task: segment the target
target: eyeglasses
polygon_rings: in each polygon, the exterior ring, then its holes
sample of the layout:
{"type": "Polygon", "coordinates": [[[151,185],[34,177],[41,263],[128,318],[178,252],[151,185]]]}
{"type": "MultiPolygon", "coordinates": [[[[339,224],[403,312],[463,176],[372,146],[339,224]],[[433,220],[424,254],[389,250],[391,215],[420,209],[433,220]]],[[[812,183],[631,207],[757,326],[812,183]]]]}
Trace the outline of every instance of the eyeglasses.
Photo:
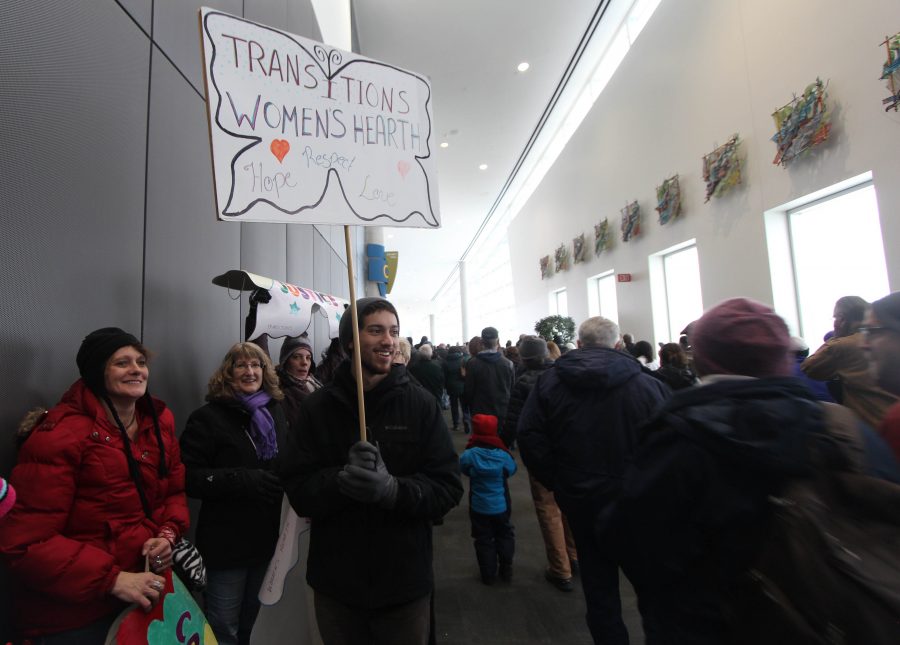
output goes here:
{"type": "Polygon", "coordinates": [[[244,361],[234,363],[234,369],[243,370],[248,370],[261,369],[263,366],[261,362],[257,361],[250,361],[249,363],[244,361]]]}
{"type": "Polygon", "coordinates": [[[860,332],[867,336],[872,336],[884,331],[892,331],[890,328],[882,326],[863,326],[859,328],[860,332]]]}

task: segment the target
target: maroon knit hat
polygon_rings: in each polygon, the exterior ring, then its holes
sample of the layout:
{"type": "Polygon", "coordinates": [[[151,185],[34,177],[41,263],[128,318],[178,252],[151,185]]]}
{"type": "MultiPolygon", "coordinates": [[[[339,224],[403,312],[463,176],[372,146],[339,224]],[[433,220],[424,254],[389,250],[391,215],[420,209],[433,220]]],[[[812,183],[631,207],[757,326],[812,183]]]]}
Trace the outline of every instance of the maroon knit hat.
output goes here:
{"type": "Polygon", "coordinates": [[[699,375],[729,374],[759,377],[789,376],[793,373],[790,358],[790,336],[785,322],[767,305],[745,298],[734,298],[722,302],[709,310],[695,323],[691,331],[694,365],[699,375]]]}

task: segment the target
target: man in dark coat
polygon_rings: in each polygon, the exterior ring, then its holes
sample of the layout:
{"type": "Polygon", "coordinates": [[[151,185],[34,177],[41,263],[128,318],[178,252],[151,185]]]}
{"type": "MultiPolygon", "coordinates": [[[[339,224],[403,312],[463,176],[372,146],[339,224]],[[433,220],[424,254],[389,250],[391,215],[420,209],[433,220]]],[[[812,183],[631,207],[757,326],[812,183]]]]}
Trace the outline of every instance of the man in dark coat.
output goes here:
{"type": "MultiPolygon", "coordinates": [[[[743,298],[729,299],[710,309],[694,325],[691,337],[695,367],[704,384],[677,392],[660,410],[644,431],[644,439],[628,471],[612,525],[621,546],[625,568],[635,585],[643,609],[649,612],[658,634],[651,645],[715,645],[747,641],[748,625],[739,625],[728,619],[741,609],[732,596],[740,577],[754,562],[768,536],[772,495],[778,495],[788,480],[811,474],[810,447],[824,434],[825,410],[803,383],[791,376],[790,338],[785,322],[766,305],[743,298]]],[[[896,469],[886,448],[867,427],[863,436],[867,474],[896,477],[896,469]]],[[[751,619],[764,626],[770,617],[755,612],[751,619]]]]}
{"type": "Polygon", "coordinates": [[[462,373],[463,359],[463,352],[461,346],[452,346],[449,351],[446,359],[443,363],[444,379],[445,387],[449,397],[453,424],[453,430],[458,430],[460,419],[460,408],[461,398],[464,392],[464,381],[462,373]]]}
{"type": "Polygon", "coordinates": [[[515,369],[511,361],[505,358],[499,350],[499,335],[497,329],[489,326],[482,330],[481,338],[484,348],[465,365],[466,372],[464,387],[464,398],[469,407],[470,414],[488,414],[498,417],[499,431],[503,431],[502,425],[506,415],[509,398],[515,379],[515,369]]]}
{"type": "Polygon", "coordinates": [[[628,644],[628,634],[622,619],[619,593],[618,564],[608,548],[604,517],[618,498],[623,474],[637,444],[637,429],[668,396],[670,390],[664,384],[643,372],[637,360],[616,348],[621,346],[618,325],[604,318],[594,317],[583,322],[579,329],[578,349],[568,352],[540,376],[521,413],[518,429],[522,458],[530,474],[554,494],[559,507],[567,517],[575,539],[587,607],[587,622],[596,643],[628,644]]]}
{"type": "MultiPolygon", "coordinates": [[[[333,383],[310,395],[301,408],[298,426],[290,429],[283,457],[281,477],[294,511],[312,519],[307,581],[315,592],[316,618],[324,643],[388,642],[400,645],[423,645],[428,642],[430,623],[430,599],[433,587],[432,554],[432,524],[458,503],[463,493],[457,458],[437,401],[421,387],[411,384],[403,365],[392,365],[395,344],[400,329],[394,305],[380,298],[363,298],[358,301],[360,346],[368,441],[359,441],[356,383],[348,360],[339,367],[333,383]]],[[[340,338],[348,353],[353,345],[350,313],[341,319],[340,338]]]]}
{"type": "MultiPolygon", "coordinates": [[[[571,530],[555,499],[554,494],[529,473],[529,482],[536,513],[547,555],[548,566],[544,577],[559,590],[566,592],[574,591],[573,575],[578,569],[577,552],[571,530]]],[[[524,406],[539,377],[554,364],[549,358],[546,340],[539,337],[527,336],[520,339],[519,348],[523,369],[512,390],[502,439],[509,446],[515,444],[519,419],[524,406]]]]}
{"type": "Polygon", "coordinates": [[[443,394],[444,386],[444,373],[441,365],[433,356],[434,347],[430,344],[424,344],[418,349],[419,359],[415,364],[408,366],[409,373],[413,375],[424,388],[433,395],[438,402],[440,402],[443,394]]]}

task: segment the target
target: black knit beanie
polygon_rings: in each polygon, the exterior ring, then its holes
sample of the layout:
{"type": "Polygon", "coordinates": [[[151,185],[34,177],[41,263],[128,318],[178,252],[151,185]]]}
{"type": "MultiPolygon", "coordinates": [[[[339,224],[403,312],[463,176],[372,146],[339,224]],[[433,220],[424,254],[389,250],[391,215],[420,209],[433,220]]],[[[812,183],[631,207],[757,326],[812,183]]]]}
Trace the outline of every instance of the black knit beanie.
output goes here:
{"type": "MultiPolygon", "coordinates": [[[[399,325],[399,317],[393,304],[389,301],[383,298],[377,297],[365,297],[357,300],[357,306],[358,324],[361,328],[362,322],[376,303],[383,303],[387,306],[384,308],[394,314],[397,319],[399,325]]],[[[341,344],[344,349],[348,354],[352,353],[350,349],[353,338],[352,326],[351,325],[352,315],[349,306],[342,314],[339,324],[339,336],[341,344]]]]}
{"type": "Polygon", "coordinates": [[[128,346],[139,346],[140,342],[136,337],[117,327],[107,327],[93,331],[84,338],[76,356],[76,362],[81,376],[88,388],[97,394],[105,393],[105,370],[107,361],[120,348],[128,346]]]}

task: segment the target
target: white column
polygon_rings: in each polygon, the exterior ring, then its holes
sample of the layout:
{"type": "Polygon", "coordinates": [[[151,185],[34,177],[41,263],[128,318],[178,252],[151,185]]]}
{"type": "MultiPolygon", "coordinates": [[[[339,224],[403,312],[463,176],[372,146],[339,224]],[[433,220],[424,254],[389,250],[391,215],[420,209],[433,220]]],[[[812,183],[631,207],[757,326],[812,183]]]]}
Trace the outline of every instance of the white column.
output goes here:
{"type": "Polygon", "coordinates": [[[435,337],[436,336],[435,327],[435,314],[431,313],[429,316],[429,338],[432,342],[432,345],[437,342],[438,342],[435,337]]]}
{"type": "Polygon", "coordinates": [[[470,339],[468,309],[468,296],[466,270],[466,261],[459,261],[459,268],[460,302],[461,319],[462,325],[462,340],[465,344],[470,339]]]}
{"type": "Polygon", "coordinates": [[[350,0],[312,0],[312,5],[321,34],[324,43],[346,51],[352,51],[352,33],[350,0]]]}

